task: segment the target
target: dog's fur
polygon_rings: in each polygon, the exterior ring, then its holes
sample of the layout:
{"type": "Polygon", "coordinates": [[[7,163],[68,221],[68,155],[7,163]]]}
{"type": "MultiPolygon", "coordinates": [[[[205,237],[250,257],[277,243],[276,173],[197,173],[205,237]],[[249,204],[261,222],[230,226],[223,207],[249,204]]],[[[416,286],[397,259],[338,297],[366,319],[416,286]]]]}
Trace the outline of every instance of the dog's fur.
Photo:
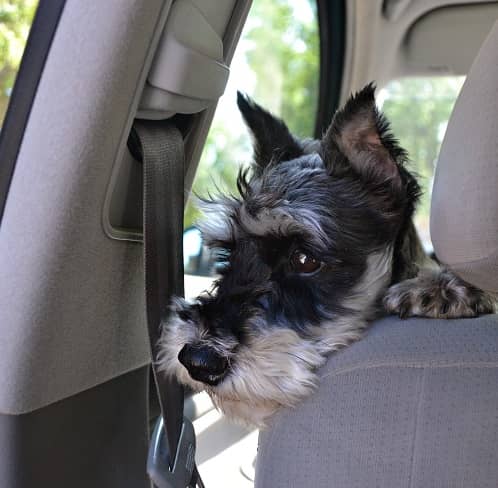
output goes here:
{"type": "Polygon", "coordinates": [[[299,140],[291,134],[286,125],[246,97],[239,94],[238,106],[253,136],[254,158],[250,170],[242,170],[237,178],[239,196],[221,195],[201,202],[207,217],[200,225],[206,245],[218,250],[223,269],[212,291],[201,296],[192,305],[179,298],[173,304],[171,318],[164,328],[161,340],[160,368],[195,390],[206,390],[224,414],[260,427],[278,407],[294,405],[316,387],[316,370],[331,352],[360,338],[367,324],[384,309],[399,316],[466,317],[494,311],[494,304],[488,295],[463,281],[447,270],[440,269],[425,256],[412,222],[412,217],[420,192],[418,182],[405,166],[407,156],[392,135],[385,117],[376,109],[373,85],[368,85],[348,101],[337,114],[321,141],[299,140]],[[228,372],[221,380],[210,385],[194,380],[177,358],[185,344],[208,346],[228,362],[228,372]],[[314,272],[303,274],[299,259],[310,260],[314,272]]]}

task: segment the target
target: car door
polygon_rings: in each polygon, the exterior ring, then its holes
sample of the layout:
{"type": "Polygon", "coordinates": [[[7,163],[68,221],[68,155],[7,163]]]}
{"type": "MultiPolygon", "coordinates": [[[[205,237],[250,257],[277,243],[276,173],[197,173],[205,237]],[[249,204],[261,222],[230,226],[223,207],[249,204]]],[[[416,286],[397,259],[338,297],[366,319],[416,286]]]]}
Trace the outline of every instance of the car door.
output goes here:
{"type": "Polygon", "coordinates": [[[230,61],[251,2],[244,0],[106,0],[40,0],[0,137],[0,264],[3,272],[0,282],[0,360],[3,373],[0,383],[0,487],[51,486],[134,487],[150,485],[145,472],[148,438],[149,347],[146,336],[141,232],[141,168],[127,150],[128,137],[134,118],[162,119],[173,118],[185,136],[187,186],[191,181],[218,98],[222,94],[230,61]]]}

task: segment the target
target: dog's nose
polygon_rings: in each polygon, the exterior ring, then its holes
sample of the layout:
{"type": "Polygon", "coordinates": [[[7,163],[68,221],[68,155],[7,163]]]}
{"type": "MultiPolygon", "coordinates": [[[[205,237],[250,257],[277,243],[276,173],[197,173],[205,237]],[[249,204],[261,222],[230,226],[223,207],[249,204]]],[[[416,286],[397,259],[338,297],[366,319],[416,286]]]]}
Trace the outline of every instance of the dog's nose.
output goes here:
{"type": "Polygon", "coordinates": [[[228,367],[228,360],[219,354],[213,349],[208,346],[200,345],[191,345],[187,344],[181,350],[178,355],[179,362],[188,370],[191,377],[195,380],[214,386],[220,382],[226,374],[228,367]]]}

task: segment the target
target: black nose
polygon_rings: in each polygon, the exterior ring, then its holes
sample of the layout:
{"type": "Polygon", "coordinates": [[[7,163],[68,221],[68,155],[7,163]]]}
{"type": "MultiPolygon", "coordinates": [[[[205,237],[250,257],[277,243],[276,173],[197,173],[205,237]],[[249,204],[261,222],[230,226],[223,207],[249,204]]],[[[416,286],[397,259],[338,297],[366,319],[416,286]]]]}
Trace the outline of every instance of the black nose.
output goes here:
{"type": "Polygon", "coordinates": [[[219,354],[213,349],[208,346],[200,345],[191,345],[187,344],[182,349],[178,355],[179,362],[186,368],[193,379],[207,384],[213,386],[217,384],[222,380],[226,373],[228,368],[228,360],[219,354]]]}

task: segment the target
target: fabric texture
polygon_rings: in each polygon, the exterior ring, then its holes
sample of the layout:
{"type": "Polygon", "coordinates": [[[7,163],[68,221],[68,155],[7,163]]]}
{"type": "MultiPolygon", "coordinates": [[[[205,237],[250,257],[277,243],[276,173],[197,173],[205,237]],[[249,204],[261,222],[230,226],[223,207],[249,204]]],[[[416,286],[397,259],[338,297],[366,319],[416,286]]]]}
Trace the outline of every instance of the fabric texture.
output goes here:
{"type": "Polygon", "coordinates": [[[480,51],[468,75],[455,106],[442,147],[436,171],[432,200],[431,221],[431,234],[434,248],[439,259],[465,280],[485,290],[498,292],[498,199],[497,195],[498,181],[498,23],[496,23],[480,51]]]}
{"type": "Polygon", "coordinates": [[[150,354],[146,335],[142,246],[136,243],[113,240],[104,233],[102,210],[118,148],[125,148],[133,111],[134,95],[139,87],[140,74],[164,1],[116,0],[95,3],[67,0],[43,72],[20,150],[7,201],[0,232],[0,337],[0,412],[11,414],[25,413],[70,396],[150,363],[150,354]]]}
{"type": "Polygon", "coordinates": [[[256,488],[302,487],[319,488],[470,488],[496,488],[498,482],[498,315],[488,315],[476,319],[438,320],[385,318],[373,324],[364,339],[332,355],[320,372],[320,385],[316,392],[295,409],[283,410],[274,417],[269,428],[261,433],[256,472],[256,488]]]}

